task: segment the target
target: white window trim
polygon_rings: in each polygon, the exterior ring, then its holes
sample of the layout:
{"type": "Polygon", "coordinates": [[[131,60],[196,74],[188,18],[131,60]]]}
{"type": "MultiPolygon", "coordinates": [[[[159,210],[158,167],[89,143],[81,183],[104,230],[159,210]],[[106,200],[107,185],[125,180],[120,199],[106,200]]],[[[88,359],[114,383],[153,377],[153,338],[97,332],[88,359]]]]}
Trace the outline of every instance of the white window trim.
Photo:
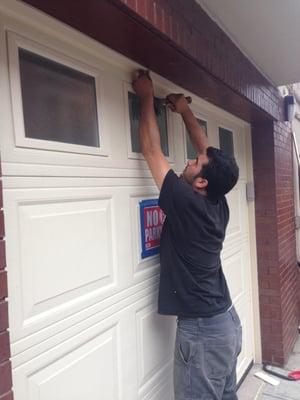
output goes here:
{"type": "Polygon", "coordinates": [[[88,65],[65,55],[44,45],[21,36],[8,30],[7,35],[8,47],[10,84],[12,107],[14,126],[14,134],[16,147],[66,152],[104,156],[109,156],[109,145],[107,137],[103,131],[101,100],[102,85],[101,84],[101,70],[93,65],[88,65]],[[95,79],[96,101],[100,147],[87,146],[54,141],[30,138],[25,136],[25,129],[24,122],[20,75],[19,56],[18,52],[19,48],[26,50],[73,69],[91,76],[95,79]]]}

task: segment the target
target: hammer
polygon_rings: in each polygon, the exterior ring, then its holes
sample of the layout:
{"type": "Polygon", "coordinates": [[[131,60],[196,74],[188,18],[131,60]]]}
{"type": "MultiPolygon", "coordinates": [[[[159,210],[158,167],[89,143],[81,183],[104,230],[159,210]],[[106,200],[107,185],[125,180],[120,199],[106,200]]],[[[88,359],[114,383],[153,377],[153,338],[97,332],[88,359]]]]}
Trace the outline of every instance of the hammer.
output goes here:
{"type": "MultiPolygon", "coordinates": [[[[161,114],[163,110],[165,106],[166,108],[170,102],[169,102],[167,98],[162,98],[154,97],[154,108],[156,116],[162,115],[161,114]]],[[[140,116],[140,111],[139,100],[140,99],[136,98],[133,100],[132,107],[132,116],[134,120],[138,120],[140,116]]],[[[189,105],[190,103],[191,105],[192,99],[189,95],[186,99],[189,105]]]]}
{"type": "MultiPolygon", "coordinates": [[[[157,115],[160,114],[163,108],[163,107],[167,107],[170,103],[167,98],[159,98],[155,97],[154,103],[155,111],[157,115]]],[[[186,96],[188,97],[185,97],[188,104],[190,104],[192,103],[192,99],[190,96],[186,96]]]]}

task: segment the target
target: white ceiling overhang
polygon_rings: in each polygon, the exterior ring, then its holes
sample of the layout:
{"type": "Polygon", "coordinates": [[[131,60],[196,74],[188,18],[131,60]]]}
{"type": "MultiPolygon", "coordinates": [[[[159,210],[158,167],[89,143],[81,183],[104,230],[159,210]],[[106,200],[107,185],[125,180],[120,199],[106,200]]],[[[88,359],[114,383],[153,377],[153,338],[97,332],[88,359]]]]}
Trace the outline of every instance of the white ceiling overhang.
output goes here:
{"type": "Polygon", "coordinates": [[[300,82],[300,0],[196,0],[201,6],[210,16],[226,33],[237,46],[267,79],[277,86],[296,82],[300,82]]]}

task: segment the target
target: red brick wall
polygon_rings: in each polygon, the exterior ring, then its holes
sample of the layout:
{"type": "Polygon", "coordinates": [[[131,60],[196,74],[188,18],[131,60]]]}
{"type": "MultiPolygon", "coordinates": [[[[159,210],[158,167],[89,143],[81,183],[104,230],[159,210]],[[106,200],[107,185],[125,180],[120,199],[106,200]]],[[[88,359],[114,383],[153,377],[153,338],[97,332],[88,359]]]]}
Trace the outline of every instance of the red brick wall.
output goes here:
{"type": "Polygon", "coordinates": [[[290,130],[286,124],[270,122],[253,127],[252,132],[253,157],[256,200],[256,222],[259,288],[262,337],[263,360],[269,362],[281,365],[285,363],[297,337],[298,311],[298,293],[297,288],[298,272],[296,262],[296,249],[294,219],[294,208],[292,162],[292,140],[290,130]]]}
{"type": "Polygon", "coordinates": [[[278,120],[281,113],[278,90],[267,81],[224,33],[199,6],[196,2],[184,0],[117,0],[116,3],[123,3],[161,32],[169,39],[185,51],[188,56],[193,58],[204,69],[258,106],[278,120]]]}
{"type": "Polygon", "coordinates": [[[299,273],[296,261],[295,215],[294,206],[293,166],[292,162],[293,158],[292,138],[290,128],[285,124],[276,122],[274,132],[276,180],[277,223],[278,235],[278,255],[279,257],[281,301],[283,336],[283,349],[284,359],[286,360],[291,350],[297,335],[297,329],[299,320],[298,297],[298,281],[299,273]]]}
{"type": "Polygon", "coordinates": [[[5,248],[5,242],[4,238],[5,234],[4,225],[3,202],[1,172],[0,169],[0,400],[13,400],[12,387],[11,367],[10,358],[10,347],[8,327],[8,302],[5,300],[8,295],[7,288],[7,273],[5,269],[6,265],[5,248]]]}

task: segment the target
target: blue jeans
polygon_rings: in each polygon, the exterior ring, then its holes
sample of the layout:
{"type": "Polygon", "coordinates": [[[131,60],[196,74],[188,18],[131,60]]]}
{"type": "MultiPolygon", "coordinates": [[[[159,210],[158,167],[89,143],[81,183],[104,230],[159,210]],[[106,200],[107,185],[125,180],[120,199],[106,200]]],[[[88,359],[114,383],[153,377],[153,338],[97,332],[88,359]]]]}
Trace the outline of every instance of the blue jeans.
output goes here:
{"type": "Polygon", "coordinates": [[[177,328],[174,359],[174,388],[175,400],[237,400],[236,389],[236,371],[237,357],[241,351],[242,339],[242,329],[239,317],[234,307],[221,314],[207,318],[178,318],[177,323],[177,328]]]}

